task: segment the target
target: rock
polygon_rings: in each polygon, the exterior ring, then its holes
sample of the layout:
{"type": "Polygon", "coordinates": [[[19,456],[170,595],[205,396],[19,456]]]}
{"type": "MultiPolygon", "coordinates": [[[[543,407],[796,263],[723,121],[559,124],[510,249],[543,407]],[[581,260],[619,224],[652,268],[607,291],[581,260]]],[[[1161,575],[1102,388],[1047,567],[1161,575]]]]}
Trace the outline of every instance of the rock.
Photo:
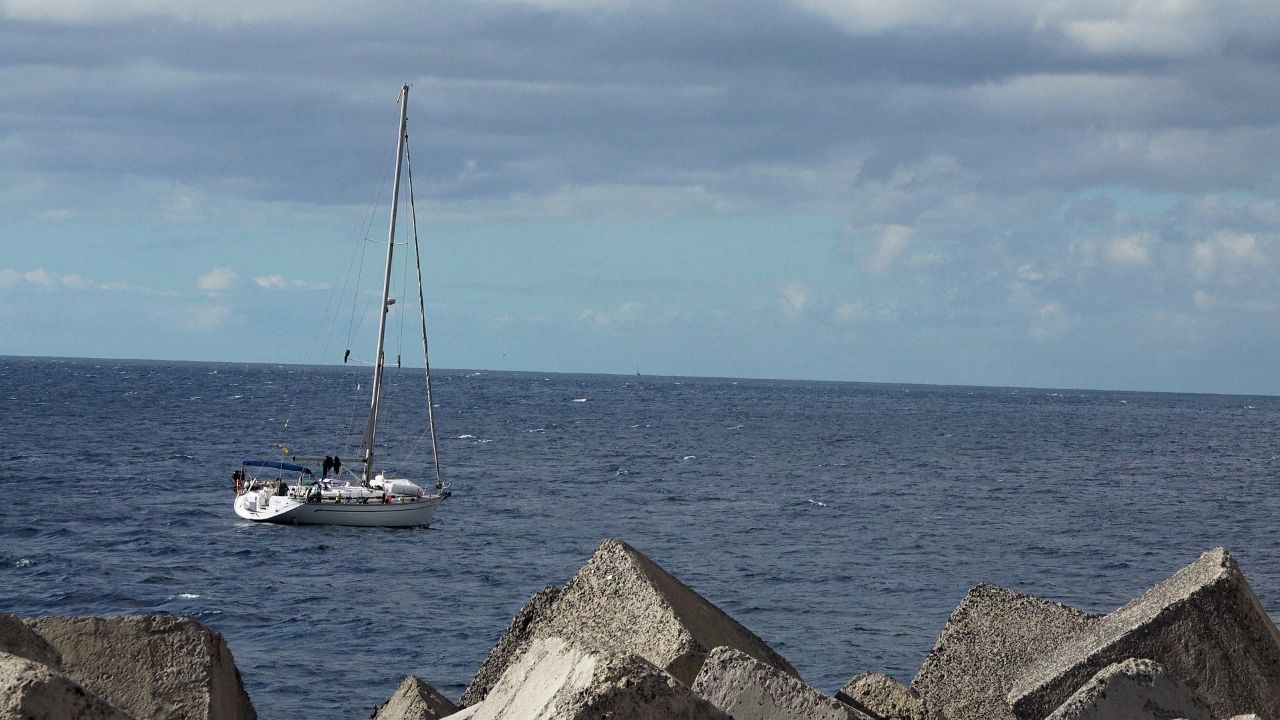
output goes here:
{"type": "Polygon", "coordinates": [[[557,638],[544,638],[531,643],[527,651],[509,666],[484,701],[451,716],[452,720],[629,720],[733,720],[678,681],[637,655],[593,649],[557,638]]]}
{"type": "Polygon", "coordinates": [[[790,663],[767,646],[760,638],[624,542],[616,538],[604,541],[580,571],[567,583],[545,617],[533,630],[534,637],[561,637],[596,646],[639,655],[686,684],[692,683],[709,651],[720,646],[733,647],[792,676],[799,676],[790,663]]]}
{"type": "Polygon", "coordinates": [[[1254,711],[1265,720],[1280,720],[1280,634],[1261,606],[1236,563],[1223,547],[1207,552],[1192,563],[1026,669],[1007,696],[1017,715],[1025,720],[1039,720],[1067,700],[1071,694],[1107,665],[1133,657],[1154,659],[1221,718],[1254,711]]]}
{"type": "Polygon", "coordinates": [[[954,720],[1014,720],[1014,715],[1006,700],[1006,695],[1026,665],[1097,623],[1100,618],[1055,602],[988,584],[982,584],[970,590],[950,616],[943,630],[912,683],[927,706],[954,720]]]}
{"type": "Polygon", "coordinates": [[[871,716],[825,695],[796,678],[733,648],[719,646],[708,656],[692,686],[693,690],[737,720],[874,720],[871,716]]]}
{"type": "Polygon", "coordinates": [[[0,651],[46,665],[55,670],[61,669],[61,658],[57,650],[42,637],[23,622],[17,615],[0,612],[0,651]]]}
{"type": "Polygon", "coordinates": [[[376,709],[372,716],[373,720],[435,720],[455,713],[460,709],[428,684],[415,676],[409,675],[398,687],[389,699],[376,709]]]}
{"type": "Polygon", "coordinates": [[[61,654],[63,671],[71,678],[102,696],[116,707],[143,720],[241,720],[257,718],[229,649],[220,635],[191,618],[152,615],[105,617],[44,617],[25,621],[61,654]]]}
{"type": "Polygon", "coordinates": [[[916,691],[906,687],[891,677],[880,673],[869,672],[855,676],[835,695],[836,699],[855,708],[888,720],[940,720],[937,712],[929,712],[923,700],[916,691]]]}
{"type": "Polygon", "coordinates": [[[1067,701],[1044,720],[1167,720],[1171,718],[1182,718],[1186,720],[1213,720],[1209,708],[1155,662],[1143,659],[1131,659],[1106,667],[1070,696],[1067,701]]]}
{"type": "Polygon", "coordinates": [[[537,593],[516,613],[507,629],[490,652],[459,701],[458,707],[466,707],[480,702],[514,659],[524,652],[531,640],[531,628],[544,617],[560,593],[559,587],[548,586],[537,593]]]}
{"type": "Polygon", "coordinates": [[[113,707],[104,699],[62,674],[42,663],[0,651],[0,718],[30,720],[133,720],[129,716],[113,707]]]}

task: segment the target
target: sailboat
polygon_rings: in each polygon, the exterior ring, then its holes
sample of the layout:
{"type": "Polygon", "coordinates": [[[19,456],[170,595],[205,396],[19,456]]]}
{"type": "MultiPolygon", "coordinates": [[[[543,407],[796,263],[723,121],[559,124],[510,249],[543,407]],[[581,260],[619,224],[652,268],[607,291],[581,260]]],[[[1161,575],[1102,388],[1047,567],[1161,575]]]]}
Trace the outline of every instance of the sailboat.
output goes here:
{"type": "Polygon", "coordinates": [[[418,263],[419,305],[421,311],[428,417],[436,482],[431,491],[407,478],[389,478],[375,469],[375,443],[383,385],[385,344],[388,312],[395,301],[390,295],[397,215],[403,162],[407,155],[407,102],[409,87],[406,83],[401,89],[398,134],[380,318],[377,339],[370,406],[357,458],[344,459],[338,455],[297,455],[284,450],[280,459],[245,459],[233,474],[236,493],[233,508],[239,517],[256,522],[383,527],[429,526],[439,505],[451,495],[441,477],[432,407],[430,365],[426,360],[427,342],[420,259],[418,263]],[[311,465],[322,462],[322,476],[317,479],[311,465]]]}

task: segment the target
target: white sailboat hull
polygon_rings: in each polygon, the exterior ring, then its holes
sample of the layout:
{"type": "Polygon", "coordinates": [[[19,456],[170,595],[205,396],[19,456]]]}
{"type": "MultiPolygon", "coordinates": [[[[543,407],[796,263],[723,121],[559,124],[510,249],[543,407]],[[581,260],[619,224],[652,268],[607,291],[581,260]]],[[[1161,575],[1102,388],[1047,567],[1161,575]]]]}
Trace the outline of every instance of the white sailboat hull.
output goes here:
{"type": "Polygon", "coordinates": [[[250,521],[286,524],[333,525],[372,527],[415,527],[428,526],[432,521],[437,508],[447,495],[439,495],[405,499],[392,503],[309,503],[285,496],[268,496],[264,505],[261,497],[252,497],[256,494],[247,492],[235,497],[234,508],[238,516],[250,521]]]}

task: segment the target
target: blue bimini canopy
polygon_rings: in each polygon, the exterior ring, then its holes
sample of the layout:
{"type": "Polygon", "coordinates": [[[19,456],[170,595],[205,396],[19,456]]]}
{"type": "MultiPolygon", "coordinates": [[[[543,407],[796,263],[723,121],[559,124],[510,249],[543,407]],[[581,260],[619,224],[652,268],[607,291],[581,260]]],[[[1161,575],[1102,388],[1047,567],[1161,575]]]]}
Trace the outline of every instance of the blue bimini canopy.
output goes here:
{"type": "Polygon", "coordinates": [[[313,472],[308,468],[304,466],[292,463],[278,461],[260,460],[246,460],[242,461],[242,466],[261,467],[265,467],[291,471],[300,472],[310,476],[313,472]]]}

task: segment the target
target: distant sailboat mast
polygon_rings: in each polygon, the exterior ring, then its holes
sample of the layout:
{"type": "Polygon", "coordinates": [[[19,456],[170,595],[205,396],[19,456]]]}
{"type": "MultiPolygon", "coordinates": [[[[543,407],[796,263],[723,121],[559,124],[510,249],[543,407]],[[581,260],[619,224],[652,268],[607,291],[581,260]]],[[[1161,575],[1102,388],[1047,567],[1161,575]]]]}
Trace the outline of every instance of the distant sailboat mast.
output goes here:
{"type": "Polygon", "coordinates": [[[386,264],[375,359],[375,366],[370,411],[361,445],[364,463],[363,480],[366,486],[373,477],[374,444],[384,366],[384,348],[387,317],[390,305],[395,302],[389,296],[400,183],[406,136],[408,84],[404,84],[399,99],[401,110],[392,193],[392,200],[387,243],[386,264]]]}

